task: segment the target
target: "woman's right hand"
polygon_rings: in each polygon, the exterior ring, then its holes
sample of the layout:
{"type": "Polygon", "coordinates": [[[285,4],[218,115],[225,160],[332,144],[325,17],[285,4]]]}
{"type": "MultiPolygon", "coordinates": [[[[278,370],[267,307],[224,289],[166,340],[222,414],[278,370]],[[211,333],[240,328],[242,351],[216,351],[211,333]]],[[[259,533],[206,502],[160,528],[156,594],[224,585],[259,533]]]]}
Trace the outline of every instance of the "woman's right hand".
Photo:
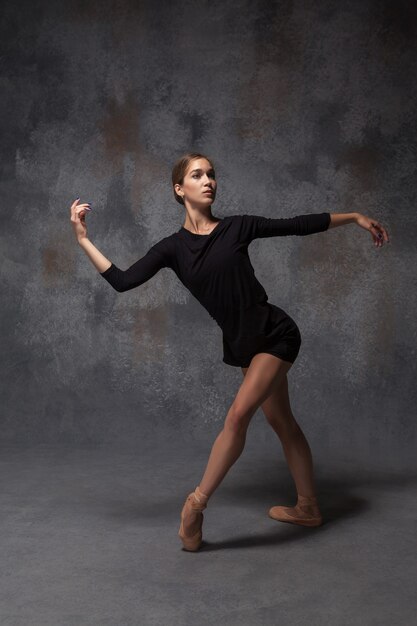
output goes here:
{"type": "Polygon", "coordinates": [[[81,204],[77,204],[80,199],[81,198],[77,198],[73,203],[70,208],[71,216],[71,220],[75,235],[78,241],[82,239],[87,237],[87,230],[85,220],[86,211],[90,211],[91,209],[88,203],[81,204]]]}

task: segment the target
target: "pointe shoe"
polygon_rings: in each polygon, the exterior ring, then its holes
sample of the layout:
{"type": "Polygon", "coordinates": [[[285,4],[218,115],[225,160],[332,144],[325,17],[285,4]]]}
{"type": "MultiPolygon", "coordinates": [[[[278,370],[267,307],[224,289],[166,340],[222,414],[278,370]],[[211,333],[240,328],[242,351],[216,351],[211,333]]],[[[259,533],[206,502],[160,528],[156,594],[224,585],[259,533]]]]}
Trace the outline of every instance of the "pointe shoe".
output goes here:
{"type": "Polygon", "coordinates": [[[298,501],[295,507],[274,506],[269,511],[269,516],[273,519],[280,521],[292,523],[310,527],[320,526],[323,520],[317,505],[317,498],[314,496],[303,496],[298,494],[298,501]]]}
{"type": "Polygon", "coordinates": [[[178,534],[182,541],[184,549],[188,551],[196,551],[200,548],[202,541],[202,530],[201,530],[204,517],[202,512],[207,506],[208,496],[201,492],[198,486],[197,486],[194,492],[190,493],[187,497],[181,513],[181,522],[178,534]],[[190,511],[199,512],[200,521],[198,531],[191,536],[186,536],[184,529],[184,518],[190,511]]]}

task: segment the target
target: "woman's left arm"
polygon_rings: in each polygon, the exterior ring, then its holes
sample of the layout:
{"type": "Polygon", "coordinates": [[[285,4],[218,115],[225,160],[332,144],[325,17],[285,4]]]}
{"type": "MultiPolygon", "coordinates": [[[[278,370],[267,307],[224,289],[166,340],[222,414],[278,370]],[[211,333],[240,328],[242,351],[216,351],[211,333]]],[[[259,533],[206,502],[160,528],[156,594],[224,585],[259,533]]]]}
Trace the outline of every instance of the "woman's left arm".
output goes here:
{"type": "Polygon", "coordinates": [[[373,219],[356,212],[354,213],[330,213],[330,220],[329,229],[346,224],[355,223],[371,233],[374,242],[377,247],[381,247],[385,240],[385,242],[389,243],[389,238],[386,229],[375,219],[373,219]]]}

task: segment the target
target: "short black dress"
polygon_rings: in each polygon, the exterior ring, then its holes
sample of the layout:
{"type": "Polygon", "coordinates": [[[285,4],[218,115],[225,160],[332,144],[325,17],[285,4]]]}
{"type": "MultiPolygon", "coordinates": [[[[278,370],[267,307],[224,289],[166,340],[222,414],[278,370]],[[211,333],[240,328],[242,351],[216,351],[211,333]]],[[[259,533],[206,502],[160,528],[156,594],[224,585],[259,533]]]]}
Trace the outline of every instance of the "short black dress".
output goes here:
{"type": "Polygon", "coordinates": [[[295,321],[281,308],[269,302],[257,304],[245,311],[246,323],[243,328],[247,329],[236,336],[231,336],[223,333],[223,361],[231,366],[248,367],[253,356],[259,352],[265,352],[271,354],[291,363],[295,361],[301,346],[301,336],[300,331],[295,321]]]}
{"type": "Polygon", "coordinates": [[[287,218],[270,218],[246,214],[229,216],[222,218],[208,235],[195,234],[183,227],[153,245],[145,255],[124,271],[113,264],[101,274],[118,292],[130,290],[142,284],[154,276],[163,267],[170,267],[180,280],[209,313],[223,331],[223,361],[231,366],[248,367],[254,355],[261,352],[266,352],[292,363],[296,360],[301,344],[301,335],[297,324],[284,310],[269,302],[265,290],[256,277],[248,252],[249,243],[257,238],[294,235],[303,236],[327,230],[330,224],[330,212],[308,214],[287,218]]]}

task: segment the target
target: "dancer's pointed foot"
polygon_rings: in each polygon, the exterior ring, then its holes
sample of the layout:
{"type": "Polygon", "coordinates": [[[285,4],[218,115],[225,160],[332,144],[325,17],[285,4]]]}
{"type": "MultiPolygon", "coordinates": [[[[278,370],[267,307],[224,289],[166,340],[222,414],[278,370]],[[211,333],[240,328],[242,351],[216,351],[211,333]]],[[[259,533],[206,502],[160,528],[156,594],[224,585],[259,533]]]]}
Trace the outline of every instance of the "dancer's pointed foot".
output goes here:
{"type": "Polygon", "coordinates": [[[269,511],[269,515],[271,518],[279,521],[288,522],[300,525],[312,527],[321,525],[323,520],[318,506],[316,496],[303,496],[298,493],[298,499],[296,507],[274,506],[269,511]]]}
{"type": "Polygon", "coordinates": [[[181,522],[178,534],[182,541],[184,549],[190,551],[196,551],[200,548],[202,541],[202,525],[204,517],[202,512],[207,506],[208,496],[202,493],[198,486],[194,491],[188,495],[181,512],[181,522]]]}

